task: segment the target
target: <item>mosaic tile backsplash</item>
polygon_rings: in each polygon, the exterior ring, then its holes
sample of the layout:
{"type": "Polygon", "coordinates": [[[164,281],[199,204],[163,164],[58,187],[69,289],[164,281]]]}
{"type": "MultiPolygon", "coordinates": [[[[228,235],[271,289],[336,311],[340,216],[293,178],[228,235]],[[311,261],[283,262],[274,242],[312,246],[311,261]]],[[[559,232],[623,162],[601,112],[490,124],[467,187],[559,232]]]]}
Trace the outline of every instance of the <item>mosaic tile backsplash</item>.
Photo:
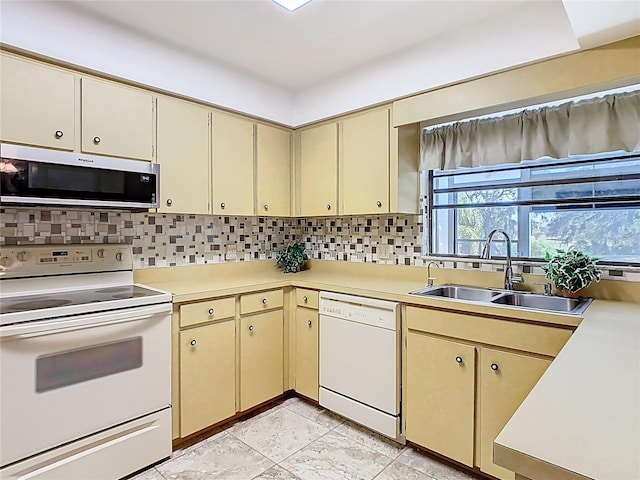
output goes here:
{"type": "MultiPolygon", "coordinates": [[[[0,208],[0,245],[107,243],[124,243],[132,245],[134,257],[134,268],[145,268],[229,262],[225,254],[227,245],[236,245],[236,261],[274,259],[278,250],[292,240],[303,241],[311,258],[326,260],[424,266],[430,261],[422,257],[422,241],[423,227],[421,215],[391,215],[332,217],[288,218],[158,214],[121,211],[47,210],[25,208],[0,208]]],[[[443,265],[448,268],[503,270],[503,265],[474,262],[445,260],[443,265]]],[[[605,272],[605,278],[623,280],[640,281],[640,272],[612,269],[605,272]]],[[[543,273],[538,266],[518,265],[515,270],[527,273],[543,273]]]]}

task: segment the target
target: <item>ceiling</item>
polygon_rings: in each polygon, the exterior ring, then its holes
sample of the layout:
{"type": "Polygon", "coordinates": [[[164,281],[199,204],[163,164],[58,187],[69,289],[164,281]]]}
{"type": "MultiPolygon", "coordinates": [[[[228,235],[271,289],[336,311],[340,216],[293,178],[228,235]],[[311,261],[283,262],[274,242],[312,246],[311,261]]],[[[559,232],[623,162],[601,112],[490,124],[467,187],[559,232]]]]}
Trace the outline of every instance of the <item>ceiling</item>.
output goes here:
{"type": "Polygon", "coordinates": [[[440,35],[454,31],[464,37],[467,24],[480,22],[489,17],[501,16],[535,2],[523,0],[488,1],[344,0],[315,0],[293,12],[288,11],[270,0],[196,1],[95,1],[80,0],[69,2],[69,6],[118,25],[216,62],[226,64],[267,82],[293,90],[299,90],[321,82],[392,54],[435,39],[440,35]]]}

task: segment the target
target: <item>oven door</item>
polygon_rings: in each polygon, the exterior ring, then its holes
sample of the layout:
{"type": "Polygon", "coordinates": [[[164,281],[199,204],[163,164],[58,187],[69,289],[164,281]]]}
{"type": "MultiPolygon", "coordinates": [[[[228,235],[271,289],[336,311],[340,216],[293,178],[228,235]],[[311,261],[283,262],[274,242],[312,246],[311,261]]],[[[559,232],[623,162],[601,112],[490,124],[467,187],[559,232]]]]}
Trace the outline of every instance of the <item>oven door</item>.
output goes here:
{"type": "Polygon", "coordinates": [[[2,467],[32,455],[164,408],[170,405],[171,303],[77,316],[0,328],[0,457],[2,467]]]}

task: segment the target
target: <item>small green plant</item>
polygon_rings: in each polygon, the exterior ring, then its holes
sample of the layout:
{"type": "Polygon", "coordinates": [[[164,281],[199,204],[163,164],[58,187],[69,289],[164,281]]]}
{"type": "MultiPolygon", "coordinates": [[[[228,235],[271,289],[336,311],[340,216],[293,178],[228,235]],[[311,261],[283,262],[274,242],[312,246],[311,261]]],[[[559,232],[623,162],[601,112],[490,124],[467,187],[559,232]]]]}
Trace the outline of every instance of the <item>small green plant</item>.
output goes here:
{"type": "Polygon", "coordinates": [[[603,271],[596,265],[598,259],[594,257],[590,257],[581,251],[573,249],[566,251],[557,249],[555,254],[546,253],[545,258],[547,264],[541,267],[546,273],[546,278],[552,282],[555,287],[573,293],[587,287],[594,281],[599,282],[603,271]]]}
{"type": "Polygon", "coordinates": [[[283,273],[294,273],[301,270],[304,263],[308,259],[308,255],[305,252],[305,247],[304,243],[298,242],[290,242],[287,246],[277,253],[276,262],[276,266],[283,267],[283,273]]]}

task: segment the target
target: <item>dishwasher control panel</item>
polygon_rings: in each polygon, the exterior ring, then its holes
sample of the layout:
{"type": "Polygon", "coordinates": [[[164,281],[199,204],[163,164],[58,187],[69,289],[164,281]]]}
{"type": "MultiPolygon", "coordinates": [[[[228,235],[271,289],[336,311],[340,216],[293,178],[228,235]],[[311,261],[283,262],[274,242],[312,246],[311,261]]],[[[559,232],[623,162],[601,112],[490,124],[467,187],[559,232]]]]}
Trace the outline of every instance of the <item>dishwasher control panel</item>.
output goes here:
{"type": "Polygon", "coordinates": [[[322,315],[333,317],[391,330],[399,330],[399,316],[398,303],[348,295],[325,292],[321,292],[319,299],[319,313],[322,315]]]}

